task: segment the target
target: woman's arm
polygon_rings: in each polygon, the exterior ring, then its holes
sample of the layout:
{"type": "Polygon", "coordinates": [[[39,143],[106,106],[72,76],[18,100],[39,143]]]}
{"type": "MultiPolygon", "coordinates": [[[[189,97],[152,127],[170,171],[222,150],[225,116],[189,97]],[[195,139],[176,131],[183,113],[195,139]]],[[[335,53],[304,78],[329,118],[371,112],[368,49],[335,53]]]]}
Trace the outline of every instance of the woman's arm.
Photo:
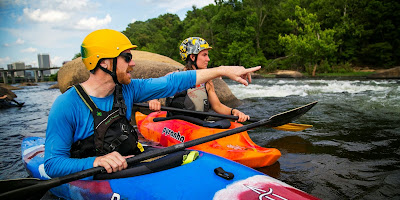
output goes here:
{"type": "Polygon", "coordinates": [[[238,122],[243,122],[251,118],[237,109],[231,108],[221,103],[215,91],[214,85],[213,85],[212,81],[208,81],[210,82],[207,82],[206,87],[208,95],[208,99],[214,111],[220,114],[229,115],[239,116],[238,122]]]}

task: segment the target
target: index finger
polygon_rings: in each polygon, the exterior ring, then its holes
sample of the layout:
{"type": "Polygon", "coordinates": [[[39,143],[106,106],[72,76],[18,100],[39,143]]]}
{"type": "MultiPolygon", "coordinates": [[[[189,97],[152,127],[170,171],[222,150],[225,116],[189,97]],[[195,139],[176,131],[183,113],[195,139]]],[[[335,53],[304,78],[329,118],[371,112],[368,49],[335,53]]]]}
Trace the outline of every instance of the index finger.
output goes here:
{"type": "Polygon", "coordinates": [[[249,71],[247,72],[253,72],[258,70],[261,69],[261,66],[258,66],[254,67],[246,69],[247,70],[249,71]]]}

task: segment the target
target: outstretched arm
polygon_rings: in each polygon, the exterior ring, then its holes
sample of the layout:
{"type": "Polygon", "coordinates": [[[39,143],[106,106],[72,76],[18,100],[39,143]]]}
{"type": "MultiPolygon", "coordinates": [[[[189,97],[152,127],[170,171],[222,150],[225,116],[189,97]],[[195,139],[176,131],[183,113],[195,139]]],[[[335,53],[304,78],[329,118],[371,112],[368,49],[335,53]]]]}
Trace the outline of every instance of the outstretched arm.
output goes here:
{"type": "Polygon", "coordinates": [[[207,90],[208,98],[213,110],[219,114],[230,115],[238,116],[240,118],[236,121],[243,122],[247,120],[251,117],[247,115],[237,109],[234,109],[227,106],[221,103],[215,91],[215,90],[214,86],[211,80],[208,85],[207,83],[207,90]]]}
{"type": "Polygon", "coordinates": [[[207,81],[221,76],[225,76],[235,81],[243,84],[247,86],[251,81],[251,73],[260,69],[262,67],[260,66],[259,66],[247,69],[241,66],[222,66],[218,67],[209,69],[196,70],[196,85],[199,84],[207,82],[207,81]]]}

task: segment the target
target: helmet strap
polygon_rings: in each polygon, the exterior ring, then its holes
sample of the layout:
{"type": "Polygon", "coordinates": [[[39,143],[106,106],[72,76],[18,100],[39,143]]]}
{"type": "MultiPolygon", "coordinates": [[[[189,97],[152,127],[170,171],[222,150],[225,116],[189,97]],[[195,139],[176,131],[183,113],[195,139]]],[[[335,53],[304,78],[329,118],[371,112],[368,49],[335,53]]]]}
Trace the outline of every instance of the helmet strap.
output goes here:
{"type": "Polygon", "coordinates": [[[100,67],[101,70],[109,74],[113,79],[114,83],[118,85],[119,84],[121,84],[118,81],[116,72],[117,62],[117,58],[113,58],[113,71],[111,71],[103,67],[100,67]]]}
{"type": "Polygon", "coordinates": [[[117,58],[116,56],[113,60],[113,73],[111,75],[115,83],[115,84],[120,85],[119,81],[118,81],[116,72],[117,68],[117,58]]]}

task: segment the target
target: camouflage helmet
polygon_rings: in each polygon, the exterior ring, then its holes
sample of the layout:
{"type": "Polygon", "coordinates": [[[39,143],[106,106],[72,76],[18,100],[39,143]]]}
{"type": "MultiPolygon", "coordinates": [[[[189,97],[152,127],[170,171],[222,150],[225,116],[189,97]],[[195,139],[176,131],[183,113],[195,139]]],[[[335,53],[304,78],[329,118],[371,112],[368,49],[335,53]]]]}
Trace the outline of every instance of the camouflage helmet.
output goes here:
{"type": "Polygon", "coordinates": [[[186,38],[181,44],[179,48],[180,50],[180,54],[183,61],[185,61],[190,54],[197,54],[203,50],[208,49],[212,49],[212,48],[203,38],[197,37],[188,37],[190,38],[186,38]]]}

